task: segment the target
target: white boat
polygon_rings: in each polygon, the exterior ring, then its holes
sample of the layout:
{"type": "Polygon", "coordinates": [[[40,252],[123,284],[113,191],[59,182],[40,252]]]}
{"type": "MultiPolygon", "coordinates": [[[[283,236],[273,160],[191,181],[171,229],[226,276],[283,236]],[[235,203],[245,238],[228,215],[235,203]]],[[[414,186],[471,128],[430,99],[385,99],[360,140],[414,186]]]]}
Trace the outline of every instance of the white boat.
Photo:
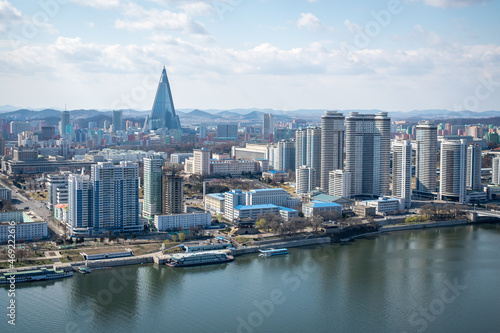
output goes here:
{"type": "Polygon", "coordinates": [[[174,254],[167,260],[166,265],[173,267],[180,267],[195,266],[213,264],[223,263],[233,261],[234,257],[223,251],[203,251],[199,252],[194,252],[186,253],[174,254]]]}
{"type": "Polygon", "coordinates": [[[259,254],[259,256],[264,257],[268,257],[277,255],[281,255],[288,254],[288,250],[286,248],[282,248],[278,249],[270,248],[272,249],[264,250],[258,250],[262,253],[259,254]]]}

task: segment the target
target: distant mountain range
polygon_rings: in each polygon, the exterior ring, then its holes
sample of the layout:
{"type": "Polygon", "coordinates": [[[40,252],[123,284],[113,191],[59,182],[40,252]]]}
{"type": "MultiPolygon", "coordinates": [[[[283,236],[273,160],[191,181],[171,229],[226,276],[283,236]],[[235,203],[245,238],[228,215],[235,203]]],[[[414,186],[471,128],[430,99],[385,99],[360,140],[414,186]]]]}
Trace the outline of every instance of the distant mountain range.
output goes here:
{"type": "MultiPolygon", "coordinates": [[[[207,122],[211,123],[224,122],[257,121],[261,120],[264,113],[271,113],[275,115],[275,119],[281,121],[288,121],[296,118],[300,118],[315,122],[319,122],[322,114],[324,114],[325,109],[301,109],[290,111],[250,108],[252,109],[231,109],[227,110],[213,109],[200,110],[198,109],[178,109],[177,112],[182,120],[189,123],[200,122],[207,122]]],[[[481,112],[467,111],[455,111],[436,109],[434,110],[415,110],[410,112],[394,111],[388,112],[392,120],[405,120],[414,121],[425,120],[476,119],[483,118],[500,117],[500,111],[485,111],[481,112]]],[[[0,107],[0,118],[6,119],[10,121],[15,120],[45,120],[49,123],[57,122],[60,118],[61,110],[53,108],[42,109],[17,108],[8,104],[0,107]]],[[[112,114],[112,110],[69,110],[73,119],[83,119],[87,122],[95,118],[99,121],[105,121],[102,119],[111,119],[112,114]]],[[[145,118],[145,116],[151,112],[130,109],[122,110],[125,119],[131,119],[140,120],[145,118]]],[[[347,115],[351,112],[358,112],[364,114],[383,112],[383,110],[372,109],[374,110],[341,110],[339,111],[347,115]]]]}

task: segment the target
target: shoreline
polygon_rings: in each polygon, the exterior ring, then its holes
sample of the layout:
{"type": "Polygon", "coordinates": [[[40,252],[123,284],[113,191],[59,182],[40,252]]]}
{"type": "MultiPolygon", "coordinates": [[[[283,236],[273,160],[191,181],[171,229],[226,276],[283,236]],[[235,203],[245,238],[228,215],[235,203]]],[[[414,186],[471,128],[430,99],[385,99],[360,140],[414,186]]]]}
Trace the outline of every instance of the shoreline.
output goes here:
{"type": "MultiPolygon", "coordinates": [[[[339,244],[353,241],[360,238],[402,231],[417,230],[422,230],[434,228],[442,228],[460,226],[487,224],[497,224],[500,222],[488,221],[476,222],[472,223],[465,219],[458,220],[431,222],[405,225],[382,226],[376,231],[363,233],[339,239],[335,239],[335,232],[331,233],[327,236],[314,237],[305,239],[283,240],[232,250],[232,255],[237,256],[256,253],[261,249],[277,246],[282,247],[298,247],[314,245],[333,244],[339,244]]],[[[160,265],[164,263],[169,256],[169,254],[153,253],[138,257],[137,256],[97,260],[77,261],[73,262],[31,266],[25,266],[18,269],[1,269],[0,273],[15,271],[25,271],[43,268],[55,268],[67,271],[75,271],[82,266],[91,268],[106,267],[114,267],[131,265],[148,264],[152,263],[160,265]]]]}

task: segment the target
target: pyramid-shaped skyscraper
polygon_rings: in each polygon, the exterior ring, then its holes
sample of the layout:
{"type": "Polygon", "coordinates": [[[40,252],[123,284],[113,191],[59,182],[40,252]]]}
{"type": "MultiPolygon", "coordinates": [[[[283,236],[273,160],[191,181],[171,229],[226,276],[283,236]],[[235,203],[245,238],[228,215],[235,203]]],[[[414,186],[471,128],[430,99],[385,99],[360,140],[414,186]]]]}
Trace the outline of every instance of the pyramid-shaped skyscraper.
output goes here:
{"type": "Polygon", "coordinates": [[[164,67],[162,71],[157,91],[148,125],[149,129],[153,130],[161,128],[176,129],[181,129],[179,117],[176,115],[171,92],[169,83],[165,67],[164,67]]]}

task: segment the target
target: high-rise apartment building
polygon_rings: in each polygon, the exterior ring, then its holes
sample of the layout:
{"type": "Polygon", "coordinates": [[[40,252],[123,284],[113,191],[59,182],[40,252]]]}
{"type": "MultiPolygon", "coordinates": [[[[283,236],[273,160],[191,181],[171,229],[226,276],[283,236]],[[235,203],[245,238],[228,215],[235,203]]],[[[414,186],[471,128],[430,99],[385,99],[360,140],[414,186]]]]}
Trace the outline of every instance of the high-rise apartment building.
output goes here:
{"type": "Polygon", "coordinates": [[[305,194],[309,192],[314,190],[316,185],[316,172],[314,168],[305,165],[301,165],[296,171],[296,194],[305,194]]]}
{"type": "Polygon", "coordinates": [[[130,162],[121,161],[119,165],[114,165],[110,162],[102,162],[92,165],[91,179],[93,190],[93,223],[94,229],[105,230],[115,230],[123,232],[134,231],[140,230],[139,219],[139,169],[137,164],[130,162]]]}
{"type": "Polygon", "coordinates": [[[275,148],[274,165],[275,169],[287,172],[289,170],[295,170],[296,168],[295,164],[296,156],[295,141],[291,140],[283,140],[277,143],[277,147],[275,148]]]}
{"type": "Polygon", "coordinates": [[[500,157],[494,157],[492,160],[492,183],[496,185],[500,185],[500,157]]]}
{"type": "Polygon", "coordinates": [[[320,157],[321,161],[320,166],[320,185],[323,191],[329,193],[329,172],[333,170],[343,169],[344,136],[344,125],[345,119],[344,115],[336,111],[326,111],[322,117],[321,138],[321,153],[320,157]]]}
{"type": "Polygon", "coordinates": [[[351,188],[350,190],[351,185],[352,177],[351,173],[343,170],[332,170],[329,174],[329,190],[328,195],[346,198],[351,198],[351,188]]]}
{"type": "Polygon", "coordinates": [[[370,114],[361,114],[352,111],[346,119],[346,154],[345,171],[351,172],[351,196],[379,196],[388,194],[389,186],[390,144],[390,119],[385,111],[376,115],[370,114]]]}
{"type": "Polygon", "coordinates": [[[375,125],[376,131],[379,136],[380,144],[380,150],[378,151],[379,157],[378,163],[380,164],[380,176],[374,175],[374,187],[378,192],[374,193],[375,195],[382,196],[390,194],[390,167],[391,145],[391,122],[387,112],[380,112],[375,115],[375,125]]]}
{"type": "Polygon", "coordinates": [[[303,165],[307,165],[307,129],[300,129],[296,131],[295,141],[296,151],[296,167],[299,167],[303,165]]]}
{"type": "Polygon", "coordinates": [[[480,146],[476,144],[472,144],[467,147],[467,188],[474,191],[479,191],[482,189],[481,184],[481,167],[482,151],[480,146]]]}
{"type": "Polygon", "coordinates": [[[437,168],[437,126],[430,122],[426,122],[416,126],[416,192],[425,193],[436,192],[437,168]]]}
{"type": "Polygon", "coordinates": [[[211,150],[209,149],[202,148],[200,149],[194,149],[193,152],[193,173],[203,175],[201,176],[206,176],[210,175],[210,160],[211,150]]]}
{"type": "Polygon", "coordinates": [[[173,165],[169,165],[165,164],[163,168],[163,205],[162,214],[177,214],[184,213],[184,194],[183,187],[184,181],[182,176],[176,173],[175,167],[173,165]]]}
{"type": "Polygon", "coordinates": [[[262,131],[264,140],[268,141],[270,139],[270,135],[274,132],[274,117],[272,114],[268,113],[263,115],[263,124],[262,131]]]}
{"type": "Polygon", "coordinates": [[[118,131],[123,130],[123,115],[122,110],[113,110],[112,113],[112,131],[114,132],[118,131]]]}
{"type": "Polygon", "coordinates": [[[440,200],[444,200],[448,198],[458,198],[458,201],[462,203],[466,201],[467,169],[467,141],[462,139],[463,140],[444,140],[441,145],[440,170],[440,189],[439,196],[440,200]]]}
{"type": "Polygon", "coordinates": [[[393,155],[392,178],[392,196],[398,198],[403,198],[405,201],[405,208],[411,208],[411,174],[412,168],[411,164],[412,160],[412,149],[411,142],[407,140],[395,141],[393,144],[393,155]]]}
{"type": "Polygon", "coordinates": [[[86,236],[91,235],[94,228],[93,215],[93,208],[94,204],[93,199],[93,186],[89,175],[81,175],[73,174],[68,176],[68,190],[69,194],[68,211],[69,234],[77,236],[86,236]]]}
{"type": "Polygon", "coordinates": [[[143,159],[144,163],[144,200],[142,213],[144,218],[153,219],[155,215],[162,213],[162,199],[163,195],[162,190],[162,177],[163,175],[162,168],[164,160],[160,154],[153,154],[151,157],[143,159]]]}
{"type": "Polygon", "coordinates": [[[59,125],[59,131],[61,136],[64,134],[68,133],[68,125],[70,125],[70,115],[69,111],[65,111],[67,110],[61,112],[61,119],[59,125]]]}

